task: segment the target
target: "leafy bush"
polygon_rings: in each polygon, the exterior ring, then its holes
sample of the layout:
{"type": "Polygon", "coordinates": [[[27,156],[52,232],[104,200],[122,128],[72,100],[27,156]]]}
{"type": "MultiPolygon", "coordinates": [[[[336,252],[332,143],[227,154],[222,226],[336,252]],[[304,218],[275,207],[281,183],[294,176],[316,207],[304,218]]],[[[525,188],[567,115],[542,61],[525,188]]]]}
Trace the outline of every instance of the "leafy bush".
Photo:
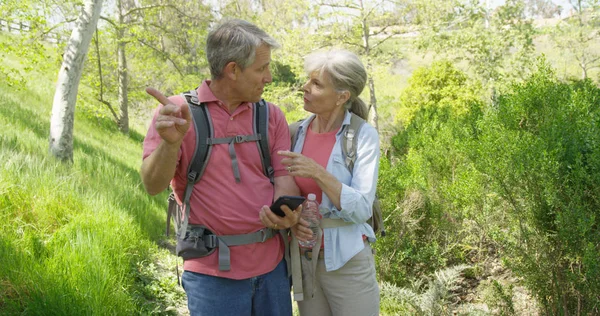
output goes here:
{"type": "MultiPolygon", "coordinates": [[[[378,242],[378,271],[381,279],[402,286],[408,285],[420,275],[428,274],[449,265],[461,263],[476,263],[490,256],[500,256],[504,265],[513,271],[538,301],[542,314],[563,315],[575,311],[582,314],[600,314],[600,228],[598,217],[600,189],[600,89],[589,81],[566,83],[559,82],[544,61],[540,61],[536,71],[525,82],[515,83],[497,97],[494,104],[485,107],[476,97],[478,88],[469,84],[465,76],[447,64],[435,64],[430,68],[417,71],[403,97],[400,132],[394,137],[390,154],[381,161],[379,188],[389,235],[378,242]]],[[[509,314],[514,308],[509,302],[510,288],[497,288],[495,297],[501,299],[489,303],[509,314]]]]}
{"type": "Polygon", "coordinates": [[[540,62],[538,71],[523,83],[515,84],[511,92],[499,98],[498,107],[490,110],[479,124],[480,132],[472,159],[478,170],[489,178],[490,188],[505,205],[497,212],[505,212],[507,222],[490,227],[490,236],[500,244],[505,264],[521,277],[529,289],[538,299],[546,314],[566,314],[576,310],[584,314],[599,314],[600,296],[600,233],[598,221],[600,182],[600,89],[588,81],[567,84],[558,82],[552,71],[544,62],[540,62]]]}
{"type": "Polygon", "coordinates": [[[477,96],[478,86],[469,84],[465,75],[456,69],[448,62],[435,63],[429,68],[417,70],[409,81],[410,85],[401,97],[404,115],[399,118],[404,125],[392,140],[391,157],[381,160],[378,191],[382,201],[388,236],[379,240],[377,244],[379,273],[381,278],[399,285],[407,285],[414,276],[428,274],[452,264],[464,262],[469,251],[475,247],[469,245],[469,234],[474,228],[465,221],[470,209],[478,205],[480,176],[472,167],[462,148],[463,139],[470,137],[471,124],[481,113],[481,103],[477,96]]]}

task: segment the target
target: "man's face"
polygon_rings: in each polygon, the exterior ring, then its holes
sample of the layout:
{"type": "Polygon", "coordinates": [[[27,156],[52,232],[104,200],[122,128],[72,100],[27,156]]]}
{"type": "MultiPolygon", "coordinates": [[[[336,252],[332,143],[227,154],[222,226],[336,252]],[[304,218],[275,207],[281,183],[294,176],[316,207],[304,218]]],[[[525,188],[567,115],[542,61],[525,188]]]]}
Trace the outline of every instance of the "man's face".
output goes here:
{"type": "Polygon", "coordinates": [[[240,95],[239,96],[243,101],[250,102],[256,102],[260,101],[265,85],[271,82],[272,78],[269,66],[271,61],[271,49],[266,45],[261,45],[256,50],[254,63],[245,69],[240,71],[237,82],[237,90],[240,95]]]}

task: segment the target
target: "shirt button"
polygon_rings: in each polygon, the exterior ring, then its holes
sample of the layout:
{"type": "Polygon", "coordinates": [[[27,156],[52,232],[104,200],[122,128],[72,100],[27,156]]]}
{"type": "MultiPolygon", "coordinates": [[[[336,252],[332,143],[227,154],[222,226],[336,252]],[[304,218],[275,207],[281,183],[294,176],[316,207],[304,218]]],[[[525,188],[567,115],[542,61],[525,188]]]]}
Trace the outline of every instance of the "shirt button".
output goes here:
{"type": "Polygon", "coordinates": [[[232,117],[230,117],[230,119],[232,122],[234,118],[232,117]]]}

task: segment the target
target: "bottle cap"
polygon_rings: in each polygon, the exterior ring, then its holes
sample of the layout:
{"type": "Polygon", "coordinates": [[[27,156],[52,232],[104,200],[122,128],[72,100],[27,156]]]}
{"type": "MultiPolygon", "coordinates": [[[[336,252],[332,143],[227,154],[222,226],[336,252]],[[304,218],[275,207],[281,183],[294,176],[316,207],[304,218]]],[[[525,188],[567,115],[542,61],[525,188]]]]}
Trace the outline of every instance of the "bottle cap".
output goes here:
{"type": "Polygon", "coordinates": [[[316,195],[313,193],[309,193],[308,196],[308,200],[316,200],[316,195]]]}

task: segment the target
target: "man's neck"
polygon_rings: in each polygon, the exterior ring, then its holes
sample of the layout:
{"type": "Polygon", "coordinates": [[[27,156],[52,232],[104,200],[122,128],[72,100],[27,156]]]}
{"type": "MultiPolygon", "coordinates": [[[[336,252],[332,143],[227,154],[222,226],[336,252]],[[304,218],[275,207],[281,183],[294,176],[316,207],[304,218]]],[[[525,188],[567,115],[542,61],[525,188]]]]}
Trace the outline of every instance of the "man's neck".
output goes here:
{"type": "Polygon", "coordinates": [[[218,100],[222,101],[229,111],[231,113],[233,113],[237,107],[241,105],[243,101],[231,96],[236,95],[231,87],[231,86],[222,81],[224,79],[219,79],[217,80],[212,80],[209,86],[209,88],[213,94],[218,100]]]}

